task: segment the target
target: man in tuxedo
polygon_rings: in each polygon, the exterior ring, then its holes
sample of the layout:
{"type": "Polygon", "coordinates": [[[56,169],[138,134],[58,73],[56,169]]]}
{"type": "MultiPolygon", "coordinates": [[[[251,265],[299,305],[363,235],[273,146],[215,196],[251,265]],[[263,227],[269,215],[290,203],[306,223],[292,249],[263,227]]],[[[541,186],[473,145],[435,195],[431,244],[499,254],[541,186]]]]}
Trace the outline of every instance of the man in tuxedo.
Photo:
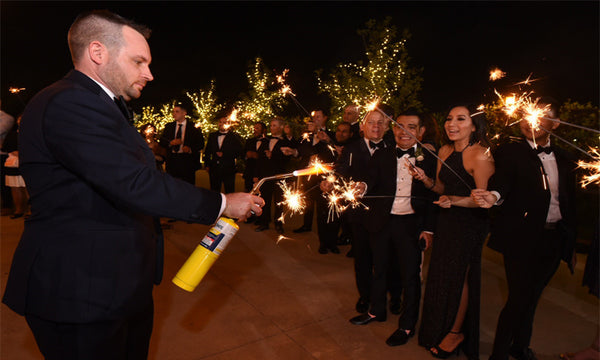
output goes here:
{"type": "Polygon", "coordinates": [[[266,125],[262,122],[254,123],[253,130],[253,137],[247,140],[244,146],[245,158],[246,161],[243,176],[245,183],[245,191],[249,192],[253,189],[254,179],[256,176],[256,164],[258,157],[258,150],[262,142],[268,140],[266,136],[266,125]]]}
{"type": "MultiPolygon", "coordinates": [[[[357,141],[351,142],[345,146],[340,157],[336,163],[336,172],[347,181],[352,180],[356,182],[367,182],[368,170],[372,155],[386,147],[382,139],[385,121],[382,112],[392,116],[394,111],[386,104],[381,104],[380,109],[368,113],[362,126],[363,137],[357,141]]],[[[346,210],[349,222],[351,223],[352,243],[354,262],[355,278],[359,296],[356,306],[357,313],[367,313],[371,299],[372,275],[373,265],[371,247],[366,223],[368,210],[360,207],[354,209],[350,208],[346,210]]],[[[330,190],[331,186],[326,184],[321,189],[330,190]]],[[[368,205],[370,201],[365,200],[364,204],[368,205]]]]}
{"type": "Polygon", "coordinates": [[[399,276],[403,291],[402,309],[398,329],[385,341],[391,346],[404,345],[414,334],[418,318],[421,293],[420,267],[421,263],[421,248],[418,243],[423,240],[428,248],[432,240],[435,218],[434,193],[426,188],[424,184],[413,177],[413,166],[419,167],[429,176],[434,176],[436,169],[436,158],[422,149],[416,140],[421,138],[425,130],[422,119],[417,112],[408,111],[398,117],[397,122],[393,127],[396,146],[386,148],[376,153],[370,163],[367,195],[388,197],[373,199],[366,224],[370,235],[374,264],[371,308],[368,313],[354,318],[353,323],[362,325],[374,321],[386,320],[386,291],[388,284],[388,276],[399,276]],[[390,269],[399,270],[399,274],[390,275],[390,269]]]}
{"type": "Polygon", "coordinates": [[[342,121],[349,123],[351,127],[352,137],[353,140],[361,139],[359,115],[359,107],[354,104],[350,104],[344,108],[342,116],[342,121]]]}
{"type": "MultiPolygon", "coordinates": [[[[257,182],[262,178],[284,173],[290,158],[291,157],[282,153],[281,147],[290,147],[291,145],[289,141],[283,137],[284,120],[280,117],[274,117],[270,124],[271,134],[266,141],[261,142],[258,152],[257,169],[256,176],[253,181],[257,182]]],[[[258,221],[258,226],[255,231],[260,232],[269,228],[271,213],[271,204],[274,203],[274,221],[276,230],[281,234],[284,232],[283,223],[280,219],[283,212],[282,206],[277,204],[283,201],[283,190],[276,184],[277,180],[272,180],[264,183],[260,190],[261,196],[265,202],[263,209],[263,213],[258,221]]]]}
{"type": "MultiPolygon", "coordinates": [[[[557,128],[559,123],[541,117],[538,129],[533,129],[525,119],[519,125],[525,140],[500,146],[495,153],[496,172],[491,178],[487,189],[472,190],[472,197],[481,207],[488,208],[497,205],[497,214],[492,220],[491,236],[488,245],[503,254],[508,288],[508,299],[499,317],[492,353],[490,360],[507,360],[509,355],[519,360],[536,359],[534,352],[529,348],[535,311],[538,302],[543,290],[557,270],[561,259],[567,262],[572,270],[574,265],[575,225],[575,161],[569,153],[551,144],[550,132],[557,128]]],[[[558,118],[558,106],[551,100],[542,99],[538,104],[550,106],[544,116],[551,119],[558,118]]]]}
{"type": "Polygon", "coordinates": [[[175,177],[185,181],[191,184],[195,184],[195,174],[200,166],[200,152],[204,147],[204,138],[200,130],[195,127],[193,122],[186,119],[188,112],[188,107],[182,103],[177,103],[174,107],[172,113],[175,121],[166,124],[160,141],[161,146],[167,150],[166,167],[166,172],[175,177]]]}
{"type": "Polygon", "coordinates": [[[233,193],[235,188],[236,159],[242,156],[243,146],[239,135],[232,131],[226,114],[223,112],[217,115],[218,126],[218,130],[209,135],[205,151],[205,155],[206,169],[208,170],[211,190],[216,191],[220,191],[222,183],[226,193],[233,193]]]}
{"type": "Polygon", "coordinates": [[[26,107],[20,132],[20,168],[31,195],[31,217],[26,223],[20,242],[14,254],[3,300],[11,309],[25,317],[45,359],[143,359],[147,357],[153,319],[152,286],[162,279],[163,245],[159,215],[211,225],[221,214],[243,219],[253,211],[261,213],[262,199],[248,194],[221,194],[194,187],[156,169],[154,156],[145,141],[128,121],[126,101],[139,97],[143,88],[153,77],[149,69],[151,57],[147,40],[149,29],[104,10],[79,15],[69,30],[68,41],[75,70],[36,95],[26,107]]]}
{"type": "MultiPolygon", "coordinates": [[[[329,112],[323,108],[317,108],[311,112],[312,125],[309,123],[308,137],[302,139],[297,149],[292,152],[288,150],[289,148],[284,149],[286,154],[293,154],[300,157],[299,168],[306,168],[312,160],[316,159],[323,163],[330,163],[335,161],[335,150],[333,150],[333,141],[335,134],[326,128],[329,112]]],[[[315,210],[315,206],[320,207],[320,213],[324,212],[323,205],[326,206],[320,198],[321,193],[318,188],[320,180],[316,175],[309,178],[302,178],[302,185],[305,191],[309,190],[305,195],[306,206],[304,212],[304,217],[303,226],[292,231],[296,233],[308,232],[312,230],[312,224],[315,210]]],[[[331,247],[334,251],[339,252],[339,249],[331,247]]],[[[323,248],[319,250],[323,254],[323,250],[327,253],[323,248]]]]}

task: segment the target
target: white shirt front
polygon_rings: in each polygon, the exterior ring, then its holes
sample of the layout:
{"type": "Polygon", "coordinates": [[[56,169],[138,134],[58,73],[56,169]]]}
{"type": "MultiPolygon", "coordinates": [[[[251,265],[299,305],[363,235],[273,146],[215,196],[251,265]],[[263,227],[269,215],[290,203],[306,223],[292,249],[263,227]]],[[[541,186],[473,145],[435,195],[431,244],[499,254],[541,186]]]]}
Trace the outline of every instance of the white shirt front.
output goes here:
{"type": "MultiPolygon", "coordinates": [[[[540,170],[541,175],[546,177],[551,195],[549,208],[546,222],[553,223],[562,219],[558,197],[559,193],[559,176],[556,158],[553,152],[547,155],[544,151],[538,154],[543,166],[540,170]]],[[[526,140],[533,149],[535,149],[535,145],[545,147],[550,147],[550,138],[546,145],[536,144],[529,140],[526,140]]]]}
{"type": "Polygon", "coordinates": [[[410,161],[414,166],[415,162],[415,157],[405,153],[401,158],[397,158],[397,166],[396,189],[395,198],[390,213],[394,215],[403,215],[414,214],[414,210],[411,205],[412,185],[413,178],[405,161],[410,161]]]}
{"type": "Polygon", "coordinates": [[[185,120],[182,122],[176,122],[175,130],[174,139],[176,139],[178,129],[181,124],[181,137],[182,145],[179,146],[179,151],[178,149],[177,153],[181,153],[183,152],[182,147],[183,149],[183,144],[185,136],[186,126],[187,122],[185,120]]]}

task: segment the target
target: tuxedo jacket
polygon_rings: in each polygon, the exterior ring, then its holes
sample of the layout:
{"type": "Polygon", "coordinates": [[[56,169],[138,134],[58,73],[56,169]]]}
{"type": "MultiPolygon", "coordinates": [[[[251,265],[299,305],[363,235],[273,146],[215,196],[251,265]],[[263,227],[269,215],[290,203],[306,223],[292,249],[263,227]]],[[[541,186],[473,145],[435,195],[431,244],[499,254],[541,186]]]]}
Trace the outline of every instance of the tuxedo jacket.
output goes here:
{"type": "MultiPolygon", "coordinates": [[[[364,138],[360,137],[358,140],[347,143],[344,147],[336,163],[336,173],[343,177],[347,181],[351,180],[357,182],[368,182],[368,171],[370,162],[372,157],[364,138]]],[[[360,207],[355,208],[350,208],[346,210],[349,221],[362,223],[367,221],[365,214],[366,211],[360,207]]],[[[360,202],[370,207],[371,199],[364,199],[360,202]]],[[[377,150],[376,153],[381,150],[377,150]]]]}
{"type": "MultiPolygon", "coordinates": [[[[375,152],[369,164],[366,196],[390,196],[385,198],[372,198],[369,204],[370,209],[367,213],[368,220],[366,224],[368,229],[373,232],[381,230],[390,218],[397,186],[397,159],[395,147],[389,146],[375,152]]],[[[433,203],[437,196],[432,191],[428,190],[422,182],[413,178],[411,184],[411,205],[417,218],[417,224],[419,231],[427,231],[434,232],[437,215],[437,206],[433,203]]],[[[422,150],[423,158],[422,162],[416,159],[415,165],[420,168],[431,178],[435,178],[437,161],[435,157],[426,150],[422,150]]]]}
{"type": "MultiPolygon", "coordinates": [[[[200,157],[200,152],[204,147],[205,144],[202,132],[196,128],[194,123],[190,121],[186,121],[185,133],[183,137],[183,146],[188,146],[191,150],[191,157],[194,161],[194,163],[199,165],[200,157]]],[[[161,137],[160,142],[161,145],[168,150],[167,156],[167,160],[173,153],[170,148],[169,144],[175,137],[177,129],[177,123],[174,121],[166,124],[161,137]]]]}
{"type": "Polygon", "coordinates": [[[281,150],[282,147],[291,147],[289,140],[283,138],[278,140],[271,151],[271,158],[267,157],[266,153],[269,149],[270,140],[273,137],[267,137],[267,141],[262,141],[258,151],[259,155],[257,163],[255,177],[261,178],[284,173],[286,170],[290,157],[283,154],[281,150]]]}
{"type": "Polygon", "coordinates": [[[218,145],[218,137],[219,131],[209,133],[205,151],[205,164],[210,168],[209,171],[215,171],[224,174],[234,174],[236,171],[236,166],[235,161],[242,156],[243,146],[239,135],[231,131],[228,131],[220,149],[218,145]],[[223,152],[223,156],[219,157],[215,154],[218,152],[223,152]]]}
{"type": "MultiPolygon", "coordinates": [[[[307,139],[301,139],[299,144],[297,148],[300,158],[299,164],[301,168],[306,168],[310,162],[311,156],[316,155],[321,162],[326,163],[331,163],[335,161],[336,155],[334,150],[333,153],[326,142],[320,141],[317,144],[313,145],[314,134],[310,134],[307,139]]],[[[335,134],[330,131],[326,131],[327,134],[332,140],[335,139],[335,134]]]]}
{"type": "Polygon", "coordinates": [[[114,101],[92,80],[81,72],[73,70],[67,76],[38,93],[26,107],[21,125],[19,146],[21,171],[29,190],[32,214],[25,224],[23,234],[14,254],[3,302],[19,314],[32,314],[50,321],[80,323],[119,319],[134,313],[151,301],[153,284],[160,282],[162,276],[163,244],[158,215],[207,224],[213,224],[220,212],[221,194],[196,187],[156,170],[154,155],[145,141],[129,123],[114,101]]]}
{"type": "Polygon", "coordinates": [[[251,179],[256,176],[256,170],[257,158],[247,158],[247,152],[255,152],[258,156],[258,150],[257,143],[262,140],[267,141],[268,137],[259,136],[261,137],[253,137],[247,140],[244,146],[245,166],[244,175],[243,173],[245,179],[251,179]]]}
{"type": "MultiPolygon", "coordinates": [[[[488,246],[507,255],[525,255],[535,253],[538,248],[544,245],[543,232],[549,207],[551,194],[549,189],[544,189],[541,167],[542,163],[536,153],[526,141],[515,143],[510,143],[499,147],[494,155],[496,168],[495,173],[490,179],[488,189],[498,191],[502,201],[493,214],[491,235],[488,246]]],[[[570,262],[574,247],[576,234],[575,211],[575,162],[570,153],[552,145],[557,164],[559,176],[559,200],[562,219],[557,225],[564,244],[561,255],[564,261],[570,262]]]]}

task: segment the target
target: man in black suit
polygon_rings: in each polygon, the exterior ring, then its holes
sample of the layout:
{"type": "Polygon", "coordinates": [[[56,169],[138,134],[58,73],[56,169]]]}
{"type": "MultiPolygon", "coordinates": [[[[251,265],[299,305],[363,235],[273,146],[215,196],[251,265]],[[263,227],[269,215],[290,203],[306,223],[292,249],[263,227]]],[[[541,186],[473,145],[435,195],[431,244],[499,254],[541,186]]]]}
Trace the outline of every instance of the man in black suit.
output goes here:
{"type": "MultiPolygon", "coordinates": [[[[574,265],[575,223],[575,162],[570,154],[550,143],[549,133],[558,127],[559,123],[546,119],[540,119],[539,128],[534,131],[526,120],[520,121],[520,130],[526,139],[517,143],[509,143],[499,147],[495,154],[496,171],[490,180],[487,191],[483,189],[473,190],[472,197],[482,207],[487,208],[497,205],[497,215],[493,218],[491,236],[487,245],[503,254],[508,287],[508,299],[499,317],[491,360],[504,360],[511,356],[519,360],[536,359],[533,351],[529,348],[536,306],[543,290],[557,270],[561,259],[569,263],[571,270],[574,265]]],[[[539,104],[546,104],[550,106],[544,116],[554,119],[558,117],[558,108],[553,101],[542,99],[539,104]]]]}
{"type": "Polygon", "coordinates": [[[183,180],[191,184],[195,184],[195,174],[200,166],[200,152],[204,147],[204,138],[200,130],[195,127],[193,122],[186,119],[188,112],[188,107],[182,103],[177,103],[174,107],[172,113],[175,121],[165,125],[160,141],[161,146],[167,150],[166,167],[166,172],[175,177],[183,180]]]}
{"type": "Polygon", "coordinates": [[[206,169],[208,170],[211,190],[216,191],[220,191],[222,183],[224,185],[225,193],[233,193],[235,188],[236,159],[242,156],[243,146],[239,135],[231,130],[226,114],[224,112],[217,115],[218,126],[218,130],[209,135],[205,151],[205,155],[206,169]]]}
{"type": "MultiPolygon", "coordinates": [[[[286,155],[292,154],[296,157],[300,157],[299,168],[306,168],[312,160],[316,159],[323,163],[330,163],[335,161],[335,151],[333,147],[333,141],[335,134],[326,128],[329,112],[323,108],[317,108],[311,112],[311,122],[308,123],[308,132],[306,137],[303,136],[297,149],[292,152],[288,150],[290,148],[283,149],[286,155]]],[[[316,175],[309,178],[302,178],[302,185],[305,191],[309,190],[305,195],[306,206],[304,212],[304,217],[303,226],[292,231],[296,233],[308,232],[312,230],[312,224],[315,210],[315,206],[320,207],[319,213],[326,213],[324,209],[327,205],[323,203],[320,191],[318,187],[320,180],[316,175]]],[[[328,252],[325,248],[324,253],[328,252]]],[[[320,252],[323,253],[322,248],[320,252]]],[[[339,252],[339,250],[334,251],[339,252]]]]}
{"type": "Polygon", "coordinates": [[[355,324],[365,324],[374,321],[386,320],[386,293],[390,269],[398,269],[400,280],[403,290],[402,310],[398,328],[386,341],[390,346],[403,345],[414,335],[418,318],[421,293],[420,267],[421,263],[421,248],[418,243],[423,240],[428,248],[432,240],[435,218],[434,193],[426,188],[424,184],[413,177],[412,166],[420,167],[428,176],[435,176],[437,159],[417,144],[417,139],[421,139],[425,130],[422,119],[418,113],[410,111],[400,115],[396,121],[402,126],[394,125],[393,129],[396,146],[388,147],[374,155],[369,167],[369,175],[367,195],[389,197],[373,199],[366,224],[370,234],[374,265],[371,307],[369,313],[352,319],[355,324]]]}
{"type": "MultiPolygon", "coordinates": [[[[376,110],[368,113],[362,126],[363,138],[345,145],[341,155],[336,164],[336,172],[347,181],[351,179],[356,182],[366,182],[368,178],[368,167],[373,154],[386,147],[382,139],[385,121],[384,116],[380,111],[376,110]]],[[[356,307],[357,312],[366,314],[371,300],[372,272],[373,268],[372,255],[366,223],[368,210],[359,207],[354,209],[350,208],[346,210],[348,218],[352,228],[352,246],[354,258],[354,266],[356,283],[359,295],[356,307]]],[[[392,108],[382,104],[380,108],[389,115],[393,116],[392,108]]],[[[321,186],[325,190],[330,190],[330,186],[321,186]]],[[[370,201],[365,200],[364,204],[368,205],[370,201]]]]}
{"type": "Polygon", "coordinates": [[[3,300],[13,311],[25,316],[43,356],[47,359],[143,359],[147,357],[153,319],[152,288],[162,279],[163,241],[158,215],[207,224],[213,223],[221,214],[243,219],[253,211],[260,213],[261,198],[246,194],[221,194],[194,187],[156,169],[154,156],[148,145],[129,122],[125,101],[138,98],[147,82],[153,79],[149,66],[151,59],[147,38],[150,30],[107,11],[96,11],[79,16],[70,28],[68,40],[75,69],[62,79],[38,93],[25,108],[20,135],[20,168],[31,195],[31,217],[26,223],[21,240],[15,252],[3,300]]]}
{"type": "MultiPolygon", "coordinates": [[[[284,173],[291,157],[282,153],[281,147],[289,147],[292,145],[288,140],[283,138],[283,134],[284,120],[280,117],[274,117],[270,124],[271,134],[267,141],[263,141],[258,151],[257,169],[254,181],[257,182],[262,178],[284,173]]],[[[260,189],[261,195],[265,202],[263,209],[263,213],[258,221],[258,227],[254,230],[259,232],[269,228],[271,212],[271,204],[274,203],[274,221],[276,230],[282,235],[284,231],[281,218],[283,211],[282,206],[277,204],[283,201],[283,192],[280,186],[276,184],[276,180],[272,180],[264,183],[260,189]]]]}
{"type": "Polygon", "coordinates": [[[266,136],[266,125],[262,122],[254,123],[253,130],[253,137],[247,140],[244,145],[245,159],[246,162],[243,176],[245,183],[245,191],[249,192],[253,189],[254,179],[256,176],[256,164],[258,157],[258,150],[262,142],[268,140],[266,136]]]}
{"type": "Polygon", "coordinates": [[[350,104],[344,108],[342,115],[342,121],[350,123],[352,135],[352,140],[357,140],[361,138],[361,133],[359,117],[360,116],[359,111],[359,107],[354,104],[350,104]]]}

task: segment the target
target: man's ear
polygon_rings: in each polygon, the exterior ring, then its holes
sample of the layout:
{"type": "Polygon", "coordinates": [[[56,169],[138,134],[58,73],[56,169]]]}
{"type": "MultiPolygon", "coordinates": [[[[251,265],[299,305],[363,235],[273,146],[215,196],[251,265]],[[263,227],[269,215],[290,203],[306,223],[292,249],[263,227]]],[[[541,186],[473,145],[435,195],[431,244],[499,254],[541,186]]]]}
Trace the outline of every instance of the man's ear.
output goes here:
{"type": "Polygon", "coordinates": [[[108,56],[108,52],[106,47],[101,42],[97,41],[92,41],[88,47],[88,55],[95,64],[100,65],[106,63],[108,56]]]}
{"type": "Polygon", "coordinates": [[[423,135],[425,132],[426,128],[425,126],[421,126],[417,135],[417,138],[421,139],[423,135]]]}

